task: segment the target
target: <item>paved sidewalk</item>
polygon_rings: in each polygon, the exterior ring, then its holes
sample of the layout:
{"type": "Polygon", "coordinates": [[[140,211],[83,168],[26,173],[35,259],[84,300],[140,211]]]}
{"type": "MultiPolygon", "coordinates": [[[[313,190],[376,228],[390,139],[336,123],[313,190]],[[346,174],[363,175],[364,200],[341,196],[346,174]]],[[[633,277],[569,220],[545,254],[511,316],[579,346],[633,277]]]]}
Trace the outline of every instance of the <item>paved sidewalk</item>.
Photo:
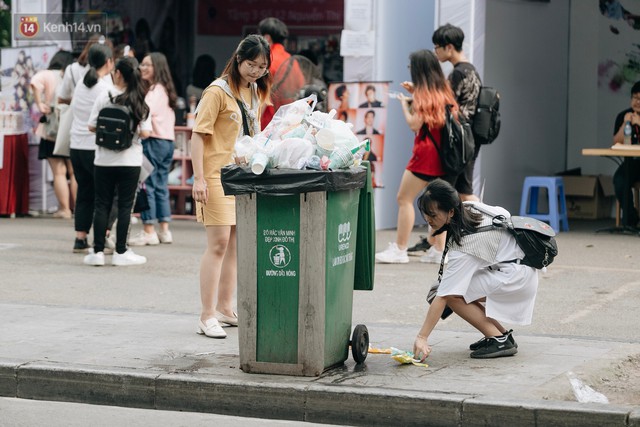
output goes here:
{"type": "MultiPolygon", "coordinates": [[[[370,354],[362,367],[351,360],[317,378],[248,374],[239,369],[237,328],[227,328],[228,339],[214,340],[195,334],[197,301],[191,300],[192,310],[182,309],[175,288],[167,289],[165,281],[177,282],[170,272],[187,275],[192,281],[197,260],[177,261],[176,257],[201,251],[201,242],[178,243],[192,233],[196,237],[202,230],[190,224],[175,223],[176,245],[135,249],[151,258],[146,268],[82,267],[80,257],[66,252],[67,241],[59,236],[72,235],[56,221],[24,219],[0,221],[0,269],[0,381],[0,396],[79,402],[172,410],[199,411],[246,416],[353,425],[523,425],[640,426],[640,402],[634,405],[581,404],[573,401],[567,373],[571,371],[587,378],[605,372],[621,361],[640,354],[640,341],[607,339],[526,332],[516,335],[520,352],[514,357],[486,361],[470,359],[465,348],[479,336],[463,323],[440,324],[430,341],[435,350],[426,368],[398,364],[387,355],[370,354]],[[153,292],[168,293],[178,307],[174,313],[148,305],[153,292]],[[97,302],[94,293],[106,287],[123,294],[112,304],[97,302]],[[161,251],[171,251],[167,272],[153,273],[164,265],[154,264],[153,257],[161,258],[161,251]],[[136,299],[134,287],[144,288],[149,298],[131,306],[119,299],[136,299]],[[55,300],[62,291],[66,297],[55,300]]],[[[409,347],[415,337],[417,322],[392,321],[382,307],[369,302],[372,296],[381,301],[401,291],[413,268],[421,274],[425,267],[413,261],[408,266],[380,266],[377,270],[378,290],[354,301],[354,325],[365,319],[374,347],[409,347]]],[[[638,245],[630,236],[619,236],[625,244],[638,245]]],[[[389,232],[379,232],[379,240],[389,238],[389,232]]],[[[579,243],[564,251],[582,250],[579,243]]],[[[636,270],[619,273],[638,276],[636,270]]],[[[191,298],[195,292],[183,290],[191,298]]]]}

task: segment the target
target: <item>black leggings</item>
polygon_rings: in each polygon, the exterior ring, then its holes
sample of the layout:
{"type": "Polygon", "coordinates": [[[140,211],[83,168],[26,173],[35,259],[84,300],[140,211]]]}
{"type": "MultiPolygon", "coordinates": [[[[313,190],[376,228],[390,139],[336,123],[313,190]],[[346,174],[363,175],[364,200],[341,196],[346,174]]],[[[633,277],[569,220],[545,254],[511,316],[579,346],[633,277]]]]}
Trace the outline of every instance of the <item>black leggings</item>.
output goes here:
{"type": "Polygon", "coordinates": [[[100,252],[104,250],[105,238],[109,216],[112,206],[116,189],[118,195],[117,202],[118,208],[116,236],[116,252],[121,254],[127,251],[127,240],[131,218],[141,167],[123,166],[106,167],[102,166],[95,166],[95,203],[94,226],[94,252],[100,252]]]}

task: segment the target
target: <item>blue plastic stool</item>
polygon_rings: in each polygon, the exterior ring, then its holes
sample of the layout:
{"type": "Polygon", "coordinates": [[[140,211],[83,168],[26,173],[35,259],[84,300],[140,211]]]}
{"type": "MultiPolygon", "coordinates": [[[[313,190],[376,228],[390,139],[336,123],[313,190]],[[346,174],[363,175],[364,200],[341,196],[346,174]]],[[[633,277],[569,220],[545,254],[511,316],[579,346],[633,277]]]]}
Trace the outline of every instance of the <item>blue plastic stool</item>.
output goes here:
{"type": "Polygon", "coordinates": [[[562,231],[568,231],[569,229],[563,181],[562,177],[533,176],[525,178],[522,191],[522,196],[519,216],[526,216],[548,222],[555,232],[559,233],[562,223],[562,231]],[[549,212],[548,214],[538,213],[538,193],[540,188],[547,188],[549,212]]]}

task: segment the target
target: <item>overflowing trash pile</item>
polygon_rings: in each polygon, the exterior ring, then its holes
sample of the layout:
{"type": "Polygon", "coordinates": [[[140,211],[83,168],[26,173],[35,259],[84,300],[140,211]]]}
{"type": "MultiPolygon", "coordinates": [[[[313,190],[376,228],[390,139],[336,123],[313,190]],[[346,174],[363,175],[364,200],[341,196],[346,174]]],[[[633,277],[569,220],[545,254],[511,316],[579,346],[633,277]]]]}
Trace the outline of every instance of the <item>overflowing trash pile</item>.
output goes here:
{"type": "Polygon", "coordinates": [[[262,174],[266,168],[327,170],[344,169],[359,164],[363,154],[370,149],[368,139],[360,142],[352,130],[352,125],[333,118],[336,114],[335,109],[327,113],[313,110],[318,98],[313,94],[308,97],[280,107],[267,127],[254,137],[244,136],[235,143],[235,153],[236,163],[250,165],[252,172],[257,175],[262,174]]]}

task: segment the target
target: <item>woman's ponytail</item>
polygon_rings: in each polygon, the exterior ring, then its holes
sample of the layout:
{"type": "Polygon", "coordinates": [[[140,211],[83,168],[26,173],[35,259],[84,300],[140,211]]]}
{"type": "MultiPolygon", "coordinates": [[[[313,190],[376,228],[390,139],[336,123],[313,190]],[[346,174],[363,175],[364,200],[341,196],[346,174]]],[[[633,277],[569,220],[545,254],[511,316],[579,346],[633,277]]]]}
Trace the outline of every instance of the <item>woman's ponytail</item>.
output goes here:
{"type": "Polygon", "coordinates": [[[121,74],[126,85],[125,91],[115,99],[116,104],[126,105],[130,107],[134,121],[135,126],[148,117],[149,112],[149,108],[145,101],[146,91],[146,86],[142,80],[138,65],[138,61],[134,58],[130,57],[124,57],[119,59],[115,67],[121,74]]]}
{"type": "Polygon", "coordinates": [[[112,56],[112,51],[110,47],[100,44],[94,44],[89,50],[88,57],[88,61],[90,68],[84,77],[83,82],[88,88],[92,88],[98,81],[99,76],[98,75],[97,70],[103,67],[112,56]]]}
{"type": "Polygon", "coordinates": [[[92,66],[87,72],[84,77],[83,82],[86,87],[91,88],[97,83],[98,79],[98,76],[96,68],[92,66]]]}

